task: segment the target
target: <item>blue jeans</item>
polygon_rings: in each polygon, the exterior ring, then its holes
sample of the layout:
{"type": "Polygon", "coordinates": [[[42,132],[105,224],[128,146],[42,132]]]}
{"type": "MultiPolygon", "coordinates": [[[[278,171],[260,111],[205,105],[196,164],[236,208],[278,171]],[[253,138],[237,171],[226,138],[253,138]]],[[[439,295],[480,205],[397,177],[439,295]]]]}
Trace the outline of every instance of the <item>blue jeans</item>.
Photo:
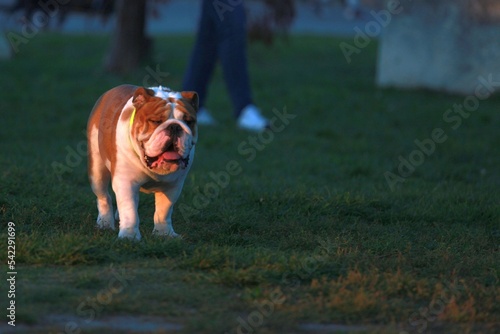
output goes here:
{"type": "Polygon", "coordinates": [[[247,65],[246,44],[247,37],[246,30],[246,15],[243,1],[227,0],[202,0],[202,7],[196,40],[185,77],[183,83],[183,90],[193,90],[199,93],[200,107],[204,106],[207,95],[207,89],[217,62],[220,59],[224,78],[234,110],[234,116],[238,117],[242,109],[252,102],[252,98],[247,65]]]}

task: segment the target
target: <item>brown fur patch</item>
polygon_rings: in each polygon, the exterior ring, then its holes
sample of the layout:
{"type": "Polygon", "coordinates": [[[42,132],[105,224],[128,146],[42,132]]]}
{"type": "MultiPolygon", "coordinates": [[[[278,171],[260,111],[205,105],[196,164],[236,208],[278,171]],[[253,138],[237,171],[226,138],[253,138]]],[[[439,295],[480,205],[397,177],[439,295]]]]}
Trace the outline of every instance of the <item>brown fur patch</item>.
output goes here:
{"type": "MultiPolygon", "coordinates": [[[[88,134],[90,134],[91,130],[97,127],[99,131],[98,141],[100,154],[103,161],[109,160],[111,163],[111,175],[113,175],[116,162],[116,128],[120,114],[125,104],[137,87],[130,85],[121,85],[108,91],[101,96],[96,103],[90,115],[87,127],[88,134]]],[[[89,153],[89,170],[94,162],[91,157],[93,155],[89,153]]],[[[89,150],[92,148],[89,142],[89,150]]]]}

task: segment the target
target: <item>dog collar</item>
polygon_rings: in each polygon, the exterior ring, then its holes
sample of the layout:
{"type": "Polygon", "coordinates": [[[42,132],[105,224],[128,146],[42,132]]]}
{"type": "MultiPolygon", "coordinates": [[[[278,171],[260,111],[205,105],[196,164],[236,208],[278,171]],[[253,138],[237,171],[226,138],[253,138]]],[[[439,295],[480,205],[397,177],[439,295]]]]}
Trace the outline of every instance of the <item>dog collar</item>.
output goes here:
{"type": "Polygon", "coordinates": [[[134,146],[131,135],[132,131],[132,127],[134,122],[136,112],[136,108],[134,106],[134,108],[131,115],[129,122],[129,142],[134,151],[139,158],[140,156],[136,150],[136,149],[134,146]]]}
{"type": "Polygon", "coordinates": [[[134,108],[130,118],[129,125],[130,123],[130,130],[131,130],[134,120],[136,112],[136,108],[134,108]]]}

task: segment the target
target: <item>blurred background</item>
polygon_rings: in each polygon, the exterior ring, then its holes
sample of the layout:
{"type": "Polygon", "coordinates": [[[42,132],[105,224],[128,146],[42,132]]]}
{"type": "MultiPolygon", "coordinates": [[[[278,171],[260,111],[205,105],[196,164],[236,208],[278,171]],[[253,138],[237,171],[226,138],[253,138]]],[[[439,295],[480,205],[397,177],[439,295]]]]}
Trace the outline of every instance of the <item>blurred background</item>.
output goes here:
{"type": "MultiPolygon", "coordinates": [[[[357,0],[313,0],[285,1],[252,0],[244,2],[251,14],[262,22],[262,15],[267,16],[272,13],[281,20],[292,19],[284,22],[291,32],[307,32],[348,35],[352,34],[355,23],[363,18],[362,12],[365,5],[374,5],[373,1],[366,0],[362,3],[357,0]]],[[[116,21],[117,1],[113,0],[53,0],[45,3],[54,3],[61,6],[60,10],[54,14],[49,23],[43,25],[43,29],[72,33],[101,32],[111,32],[116,21]]],[[[146,32],[150,34],[158,34],[188,32],[195,33],[201,0],[145,0],[137,2],[146,7],[146,32]]],[[[44,8],[39,5],[39,1],[19,0],[1,0],[0,9],[2,16],[2,29],[7,30],[19,30],[26,19],[33,20],[33,16],[42,15],[44,8]]]]}
{"type": "MultiPolygon", "coordinates": [[[[124,83],[180,89],[192,53],[201,6],[200,0],[34,0],[0,0],[0,237],[7,239],[7,222],[15,222],[19,271],[18,322],[39,327],[39,333],[60,332],[72,318],[85,331],[87,318],[74,315],[80,306],[108,286],[110,265],[126,269],[138,278],[96,313],[101,321],[117,315],[153,316],[179,325],[187,333],[238,332],[239,319],[255,313],[257,302],[268,301],[277,287],[287,299],[259,324],[262,333],[335,332],[328,324],[377,326],[365,332],[398,333],[435,332],[440,333],[499,333],[500,143],[500,96],[494,94],[500,87],[500,0],[245,0],[248,20],[248,65],[255,103],[278,128],[257,134],[236,127],[221,66],[214,71],[207,104],[219,125],[201,127],[194,163],[173,216],[174,225],[183,240],[162,240],[151,235],[155,197],[141,193],[139,211],[143,241],[134,244],[116,242],[116,232],[95,230],[97,212],[86,169],[86,123],[93,104],[104,91],[124,83]],[[240,172],[222,187],[216,178],[237,162],[240,172]],[[393,330],[376,330],[389,325],[393,330]]],[[[232,11],[218,0],[212,2],[223,14],[232,11]]],[[[128,326],[129,322],[111,318],[108,322],[128,326]]]]}
{"type": "MultiPolygon", "coordinates": [[[[471,93],[474,89],[478,76],[494,75],[498,79],[500,45],[495,35],[499,33],[500,3],[492,0],[446,0],[437,2],[428,0],[411,1],[405,0],[251,0],[245,2],[248,19],[248,36],[250,41],[259,41],[271,46],[275,39],[295,33],[353,37],[352,43],[339,46],[348,62],[374,39],[380,39],[377,67],[377,82],[380,86],[421,87],[457,93],[471,93]]],[[[38,33],[48,31],[72,34],[90,34],[101,33],[113,36],[104,61],[105,68],[111,72],[125,73],[137,67],[141,61],[151,54],[154,36],[169,34],[195,33],[201,8],[199,0],[145,0],[130,2],[116,0],[1,0],[0,5],[0,29],[4,32],[0,45],[0,57],[9,58],[38,33]]],[[[222,6],[220,11],[231,11],[222,6]]],[[[214,7],[220,5],[214,0],[214,7]]]]}

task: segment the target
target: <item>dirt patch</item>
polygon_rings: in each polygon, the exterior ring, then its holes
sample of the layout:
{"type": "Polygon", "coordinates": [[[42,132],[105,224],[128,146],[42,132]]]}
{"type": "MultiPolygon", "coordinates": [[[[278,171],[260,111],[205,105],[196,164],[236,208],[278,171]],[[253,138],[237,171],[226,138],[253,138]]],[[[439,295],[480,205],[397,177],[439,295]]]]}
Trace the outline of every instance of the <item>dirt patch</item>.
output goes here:
{"type": "Polygon", "coordinates": [[[365,326],[349,325],[327,324],[322,324],[311,323],[305,324],[299,326],[300,329],[305,332],[318,333],[360,333],[367,332],[371,330],[369,327],[365,326]]]}
{"type": "Polygon", "coordinates": [[[143,317],[123,316],[103,317],[98,319],[90,320],[72,316],[58,315],[47,317],[43,323],[32,325],[26,325],[22,324],[14,327],[6,325],[0,325],[0,333],[46,333],[50,331],[58,333],[73,333],[78,332],[78,329],[83,330],[104,330],[108,332],[147,333],[155,332],[170,333],[183,329],[183,325],[169,322],[157,317],[143,317]]]}

